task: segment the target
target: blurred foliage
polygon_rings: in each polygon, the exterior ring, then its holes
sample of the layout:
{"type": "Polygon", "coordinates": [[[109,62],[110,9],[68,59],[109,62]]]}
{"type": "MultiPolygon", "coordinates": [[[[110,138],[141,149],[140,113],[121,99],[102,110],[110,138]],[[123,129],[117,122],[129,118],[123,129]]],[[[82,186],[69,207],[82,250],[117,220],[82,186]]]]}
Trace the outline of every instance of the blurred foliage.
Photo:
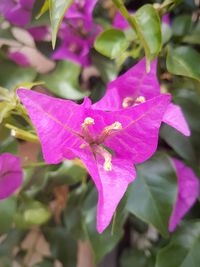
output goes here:
{"type": "MultiPolygon", "coordinates": [[[[66,267],[75,267],[77,263],[78,247],[79,242],[89,241],[96,266],[112,251],[115,251],[115,267],[200,267],[199,253],[200,245],[200,207],[199,200],[185,218],[183,222],[173,234],[168,233],[169,218],[176,199],[177,185],[177,178],[169,157],[178,157],[191,167],[200,178],[200,49],[200,8],[197,1],[190,0],[142,1],[125,1],[128,10],[137,12],[133,16],[133,28],[121,31],[112,28],[111,21],[113,17],[114,4],[106,5],[105,0],[99,2],[95,9],[95,21],[104,21],[104,31],[97,37],[94,47],[90,52],[92,67],[82,68],[78,65],[69,61],[58,61],[50,72],[39,74],[34,67],[21,67],[7,58],[7,45],[0,46],[0,85],[3,89],[0,94],[0,153],[8,152],[21,155],[24,169],[24,184],[16,196],[0,202],[0,267],[12,266],[14,262],[23,267],[54,267],[56,261],[66,267]],[[92,100],[98,100],[105,92],[106,84],[134,64],[145,53],[149,62],[158,55],[158,77],[163,90],[172,93],[174,103],[181,106],[191,130],[191,137],[185,137],[167,125],[163,125],[160,134],[158,153],[148,161],[137,167],[137,179],[130,187],[120,204],[109,228],[101,236],[97,233],[95,224],[96,218],[97,193],[82,163],[77,160],[71,161],[66,160],[60,165],[46,165],[43,161],[38,143],[30,147],[28,142],[19,141],[5,125],[10,124],[35,136],[35,131],[27,117],[15,112],[18,104],[14,91],[19,85],[60,97],[72,99],[80,103],[85,95],[91,95],[92,100]],[[161,25],[160,17],[164,13],[170,13],[171,25],[161,25]],[[42,238],[44,251],[38,249],[38,238],[42,238]],[[24,244],[31,232],[33,243],[24,244]],[[38,260],[32,261],[35,256],[38,260]]],[[[61,20],[72,1],[50,0],[35,4],[30,26],[49,25],[51,21],[53,47],[55,45],[56,37],[61,20]],[[48,8],[50,12],[50,19],[48,15],[48,8]],[[36,20],[36,15],[41,18],[36,20]]],[[[43,41],[36,41],[37,50],[49,57],[52,55],[51,38],[43,41]]],[[[6,30],[1,30],[0,38],[12,39],[11,31],[12,25],[6,30]]]]}

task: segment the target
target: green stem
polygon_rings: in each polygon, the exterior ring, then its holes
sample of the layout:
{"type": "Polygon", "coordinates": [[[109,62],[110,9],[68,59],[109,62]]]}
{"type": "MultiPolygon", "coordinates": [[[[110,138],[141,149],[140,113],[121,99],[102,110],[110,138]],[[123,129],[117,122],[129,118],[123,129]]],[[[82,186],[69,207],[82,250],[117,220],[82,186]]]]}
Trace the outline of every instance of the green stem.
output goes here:
{"type": "Polygon", "coordinates": [[[15,136],[15,137],[20,139],[23,140],[36,143],[39,143],[39,140],[37,136],[27,131],[21,129],[15,126],[10,124],[6,124],[5,126],[9,129],[11,129],[11,135],[15,136]]]}
{"type": "Polygon", "coordinates": [[[23,165],[23,168],[30,168],[39,167],[45,166],[49,165],[45,162],[34,162],[32,163],[23,165]]]}

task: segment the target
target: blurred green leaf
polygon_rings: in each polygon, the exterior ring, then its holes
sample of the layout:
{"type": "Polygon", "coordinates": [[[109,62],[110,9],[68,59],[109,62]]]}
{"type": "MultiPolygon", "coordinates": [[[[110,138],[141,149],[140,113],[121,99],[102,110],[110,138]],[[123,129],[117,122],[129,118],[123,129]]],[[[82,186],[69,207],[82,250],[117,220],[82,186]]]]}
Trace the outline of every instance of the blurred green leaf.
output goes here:
{"type": "Polygon", "coordinates": [[[162,23],[162,43],[164,44],[168,42],[172,36],[172,31],[170,26],[165,23],[162,23]]]}
{"type": "Polygon", "coordinates": [[[173,167],[169,158],[164,154],[156,154],[155,156],[143,164],[138,167],[136,180],[129,187],[127,203],[126,207],[128,211],[135,215],[142,220],[153,225],[164,237],[168,237],[168,223],[172,212],[173,206],[176,200],[177,190],[177,180],[175,171],[173,167]]]}
{"type": "MultiPolygon", "coordinates": [[[[9,135],[9,137],[2,142],[1,140],[0,145],[0,153],[3,153],[8,152],[13,154],[17,154],[18,148],[18,144],[17,140],[9,135]]],[[[2,132],[1,133],[2,135],[2,132]]]]}
{"type": "Polygon", "coordinates": [[[80,91],[79,81],[79,77],[81,69],[80,65],[74,63],[69,61],[60,61],[57,65],[56,69],[52,72],[49,74],[44,75],[40,75],[39,79],[44,81],[46,83],[47,87],[51,92],[60,97],[75,100],[83,98],[86,94],[86,92],[84,92],[84,93],[80,91]]]}
{"type": "MultiPolygon", "coordinates": [[[[104,256],[110,252],[117,244],[121,238],[123,234],[123,230],[122,225],[117,224],[117,231],[112,232],[112,227],[111,223],[110,226],[101,234],[98,233],[96,227],[96,218],[97,196],[97,192],[95,188],[94,188],[87,197],[84,203],[83,212],[83,214],[85,218],[85,228],[88,238],[89,238],[96,262],[98,263],[102,260],[104,256]]],[[[120,215],[118,214],[118,215],[120,219],[120,215]]]]}
{"type": "Polygon", "coordinates": [[[45,13],[49,10],[49,0],[45,0],[41,9],[39,13],[36,17],[38,19],[45,13]]]}
{"type": "Polygon", "coordinates": [[[188,34],[189,35],[185,35],[183,38],[183,42],[189,43],[190,44],[199,45],[200,43],[200,22],[198,22],[188,34]]]}
{"type": "Polygon", "coordinates": [[[34,201],[28,200],[27,203],[23,203],[23,205],[24,206],[20,207],[15,216],[15,224],[20,228],[28,228],[31,226],[36,225],[40,225],[44,224],[50,219],[51,215],[49,208],[40,202],[38,201],[34,201]]]}
{"type": "Polygon", "coordinates": [[[160,250],[160,251],[157,256],[157,258],[156,267],[199,267],[200,259],[200,222],[198,221],[194,222],[188,223],[181,227],[180,228],[172,237],[170,242],[167,246],[160,250]]]}
{"type": "Polygon", "coordinates": [[[47,240],[50,244],[51,249],[52,257],[59,260],[63,265],[63,266],[72,267],[76,266],[77,258],[77,244],[76,242],[66,230],[65,228],[59,227],[54,228],[46,228],[44,231],[47,240]]]}
{"type": "Polygon", "coordinates": [[[0,102],[0,123],[2,123],[3,119],[7,117],[8,115],[9,117],[10,112],[14,107],[13,105],[7,102],[0,102]]]}
{"type": "Polygon", "coordinates": [[[155,265],[155,263],[151,256],[149,256],[147,257],[144,253],[144,252],[138,250],[134,248],[135,249],[128,249],[124,251],[120,259],[120,267],[154,267],[155,265]]]}
{"type": "Polygon", "coordinates": [[[106,85],[109,81],[113,80],[117,77],[118,71],[116,66],[114,62],[103,56],[99,54],[95,53],[96,54],[92,54],[92,59],[93,63],[99,71],[104,82],[106,85]]]}
{"type": "Polygon", "coordinates": [[[66,12],[72,4],[73,0],[49,0],[49,7],[51,24],[52,38],[52,44],[53,48],[55,48],[57,33],[58,31],[63,18],[66,12]]]}
{"type": "Polygon", "coordinates": [[[163,125],[160,132],[160,136],[164,139],[167,144],[172,147],[177,154],[189,162],[194,162],[196,161],[195,156],[195,154],[192,143],[190,138],[183,135],[177,131],[173,128],[167,125],[163,125]]]}
{"type": "Polygon", "coordinates": [[[1,64],[0,81],[0,86],[2,86],[6,88],[11,89],[17,86],[22,83],[27,82],[31,82],[35,79],[37,74],[36,72],[37,71],[32,68],[26,67],[28,68],[23,68],[18,65],[15,64],[15,63],[8,61],[4,61],[0,63],[1,64]]]}
{"type": "Polygon", "coordinates": [[[8,199],[0,201],[0,233],[2,233],[8,231],[11,227],[13,223],[14,217],[16,210],[16,199],[14,198],[8,198],[8,199]]]}
{"type": "Polygon", "coordinates": [[[169,72],[173,74],[178,75],[189,77],[197,80],[200,81],[200,69],[199,65],[200,59],[200,55],[197,51],[190,47],[184,46],[180,47],[174,48],[172,49],[171,47],[168,51],[167,58],[167,68],[169,72]]]}
{"type": "Polygon", "coordinates": [[[132,18],[138,36],[143,47],[144,48],[148,64],[149,66],[150,61],[156,57],[160,51],[162,44],[162,40],[161,25],[160,18],[157,12],[153,7],[152,5],[148,4],[146,4],[139,8],[132,18]]]}
{"type": "Polygon", "coordinates": [[[35,267],[54,267],[54,263],[50,261],[46,260],[45,260],[41,262],[36,264],[37,265],[32,266],[35,267]]]}
{"type": "Polygon", "coordinates": [[[192,28],[192,23],[191,16],[187,15],[182,15],[175,17],[172,23],[172,25],[173,35],[181,37],[185,35],[190,33],[192,28]]]}
{"type": "Polygon", "coordinates": [[[49,171],[48,175],[49,179],[53,179],[56,183],[61,183],[70,185],[79,182],[83,181],[86,177],[87,175],[87,171],[82,167],[76,164],[72,161],[66,160],[64,160],[61,165],[57,169],[53,171],[49,171]]]}
{"type": "Polygon", "coordinates": [[[129,44],[126,38],[126,36],[121,30],[115,29],[108,29],[101,33],[97,38],[94,45],[95,49],[100,53],[112,59],[116,58],[121,54],[128,48],[129,44]]]}

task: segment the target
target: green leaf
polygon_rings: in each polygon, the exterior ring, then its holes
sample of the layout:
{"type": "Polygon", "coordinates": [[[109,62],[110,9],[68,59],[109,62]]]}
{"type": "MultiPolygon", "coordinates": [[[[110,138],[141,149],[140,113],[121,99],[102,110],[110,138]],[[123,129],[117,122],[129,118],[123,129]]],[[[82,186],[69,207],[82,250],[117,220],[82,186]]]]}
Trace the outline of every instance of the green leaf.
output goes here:
{"type": "Polygon", "coordinates": [[[2,86],[6,88],[11,89],[18,86],[18,84],[24,83],[25,82],[31,82],[35,79],[37,74],[35,70],[32,68],[23,68],[19,66],[12,62],[8,61],[3,61],[5,62],[1,62],[0,82],[0,86],[2,86]]]}
{"type": "Polygon", "coordinates": [[[50,244],[51,248],[52,257],[59,260],[63,265],[64,266],[72,267],[76,266],[77,258],[77,244],[76,242],[66,230],[65,228],[59,227],[57,225],[57,227],[45,229],[44,233],[47,240],[50,244]]]}
{"type": "Polygon", "coordinates": [[[199,81],[200,81],[200,69],[199,65],[200,59],[200,55],[197,51],[190,47],[184,46],[176,48],[172,49],[173,48],[169,49],[167,56],[167,68],[170,73],[177,75],[185,76],[191,78],[195,79],[199,81]]]}
{"type": "Polygon", "coordinates": [[[14,198],[8,198],[8,199],[0,201],[0,233],[2,233],[8,231],[11,227],[13,223],[14,216],[16,211],[16,199],[14,198]]]}
{"type": "Polygon", "coordinates": [[[49,4],[50,16],[51,23],[52,39],[52,43],[53,49],[55,48],[57,33],[58,31],[63,18],[66,12],[69,8],[73,2],[73,0],[49,0],[49,4]]]}
{"type": "Polygon", "coordinates": [[[150,61],[156,57],[160,51],[162,44],[162,38],[161,25],[160,18],[157,12],[153,7],[152,5],[148,4],[147,5],[143,5],[140,9],[138,9],[134,16],[132,18],[133,23],[138,36],[143,47],[144,47],[145,53],[147,60],[148,66],[150,63],[150,61]]]}
{"type": "MultiPolygon", "coordinates": [[[[8,138],[7,138],[4,140],[0,142],[0,153],[3,153],[8,152],[13,154],[17,154],[18,150],[18,144],[17,140],[9,135],[8,138]]],[[[2,135],[2,131],[0,128],[1,133],[2,135]]]]}
{"type": "Polygon", "coordinates": [[[79,82],[79,77],[81,69],[81,67],[77,64],[73,63],[69,61],[60,61],[57,65],[56,69],[52,72],[49,74],[44,75],[40,75],[39,79],[44,81],[46,83],[47,87],[51,92],[60,97],[75,100],[83,98],[86,94],[86,92],[84,93],[80,91],[79,82]]]}
{"type": "Polygon", "coordinates": [[[96,227],[96,217],[97,197],[97,193],[96,188],[93,188],[85,200],[83,208],[83,214],[85,218],[85,227],[94,255],[95,261],[98,263],[102,260],[105,255],[112,251],[112,250],[117,244],[123,235],[123,230],[122,225],[116,225],[117,227],[117,231],[112,232],[112,225],[111,225],[101,234],[98,233],[96,227]]]}
{"type": "Polygon", "coordinates": [[[177,17],[173,20],[172,26],[173,34],[173,35],[178,36],[180,37],[185,35],[191,33],[192,27],[192,23],[191,16],[187,15],[182,15],[177,17]]]}
{"type": "Polygon", "coordinates": [[[167,144],[172,147],[177,154],[189,162],[194,162],[196,161],[195,156],[195,154],[190,138],[187,137],[183,135],[177,131],[173,128],[167,125],[163,125],[160,132],[160,136],[164,139],[167,144]]]}
{"type": "Polygon", "coordinates": [[[40,225],[44,224],[50,219],[51,215],[50,211],[47,206],[46,206],[38,201],[32,201],[28,200],[28,203],[24,203],[24,206],[21,207],[15,215],[15,223],[17,227],[22,228],[28,228],[31,226],[36,225],[40,225]]]}
{"type": "Polygon", "coordinates": [[[104,82],[106,84],[111,81],[115,79],[117,77],[118,71],[116,66],[113,61],[112,61],[105,57],[99,54],[95,53],[96,54],[92,54],[92,61],[93,63],[99,71],[101,75],[102,79],[104,82]]]}
{"type": "Polygon", "coordinates": [[[176,200],[177,190],[177,180],[175,170],[174,170],[170,160],[165,154],[158,154],[143,164],[138,167],[137,174],[137,179],[133,182],[129,188],[126,208],[133,214],[144,221],[153,225],[164,237],[168,237],[168,223],[172,212],[173,206],[176,200]]]}
{"type": "Polygon", "coordinates": [[[188,223],[179,229],[172,238],[170,242],[167,246],[160,250],[157,257],[156,267],[199,267],[200,259],[200,222],[198,221],[194,222],[188,223]]]}
{"type": "Polygon", "coordinates": [[[47,13],[45,12],[49,10],[49,0],[45,0],[45,1],[39,13],[36,17],[36,19],[38,19],[45,13],[47,13]]]}
{"type": "Polygon", "coordinates": [[[48,174],[48,178],[52,181],[58,184],[58,183],[63,184],[61,183],[70,185],[83,181],[85,178],[86,180],[87,172],[83,167],[79,166],[72,161],[66,160],[64,160],[60,166],[59,167],[59,168],[53,171],[50,171],[48,174]]]}
{"type": "Polygon", "coordinates": [[[2,123],[3,119],[7,117],[8,115],[9,117],[10,112],[14,107],[12,104],[5,102],[0,102],[0,123],[2,123]]]}
{"type": "Polygon", "coordinates": [[[147,257],[144,252],[140,251],[135,248],[133,249],[126,249],[123,253],[120,259],[120,267],[153,267],[155,266],[155,262],[153,261],[152,257],[147,257]],[[133,264],[134,262],[134,266],[133,264]]]}
{"type": "Polygon", "coordinates": [[[126,38],[126,36],[121,30],[115,29],[108,29],[101,33],[97,38],[94,45],[95,49],[100,53],[112,59],[116,58],[128,48],[129,44],[126,38]]]}

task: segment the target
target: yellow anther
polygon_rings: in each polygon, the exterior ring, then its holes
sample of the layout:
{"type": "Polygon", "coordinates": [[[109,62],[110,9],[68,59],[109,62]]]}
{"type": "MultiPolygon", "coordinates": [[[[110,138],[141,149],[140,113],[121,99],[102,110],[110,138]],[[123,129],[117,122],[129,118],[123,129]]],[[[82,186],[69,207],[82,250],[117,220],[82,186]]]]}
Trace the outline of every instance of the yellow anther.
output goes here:
{"type": "Polygon", "coordinates": [[[127,97],[123,99],[122,106],[124,108],[128,108],[130,105],[131,107],[134,102],[134,98],[130,97],[127,97]]]}
{"type": "Polygon", "coordinates": [[[105,171],[111,171],[112,169],[112,162],[111,161],[112,157],[107,157],[109,158],[105,158],[105,161],[103,167],[105,171]]]}
{"type": "Polygon", "coordinates": [[[109,126],[108,126],[104,128],[103,132],[107,134],[113,130],[118,130],[122,129],[122,124],[119,122],[117,121],[115,122],[109,126]]]}
{"type": "Polygon", "coordinates": [[[111,126],[113,130],[117,130],[122,129],[122,124],[120,122],[116,121],[117,122],[114,122],[111,126]]]}
{"type": "Polygon", "coordinates": [[[135,104],[140,103],[144,103],[146,100],[144,96],[140,96],[138,97],[137,97],[135,101],[137,103],[135,104]]]}
{"type": "Polygon", "coordinates": [[[94,119],[90,117],[86,117],[83,123],[82,122],[82,126],[90,125],[94,125],[94,119]]]}

